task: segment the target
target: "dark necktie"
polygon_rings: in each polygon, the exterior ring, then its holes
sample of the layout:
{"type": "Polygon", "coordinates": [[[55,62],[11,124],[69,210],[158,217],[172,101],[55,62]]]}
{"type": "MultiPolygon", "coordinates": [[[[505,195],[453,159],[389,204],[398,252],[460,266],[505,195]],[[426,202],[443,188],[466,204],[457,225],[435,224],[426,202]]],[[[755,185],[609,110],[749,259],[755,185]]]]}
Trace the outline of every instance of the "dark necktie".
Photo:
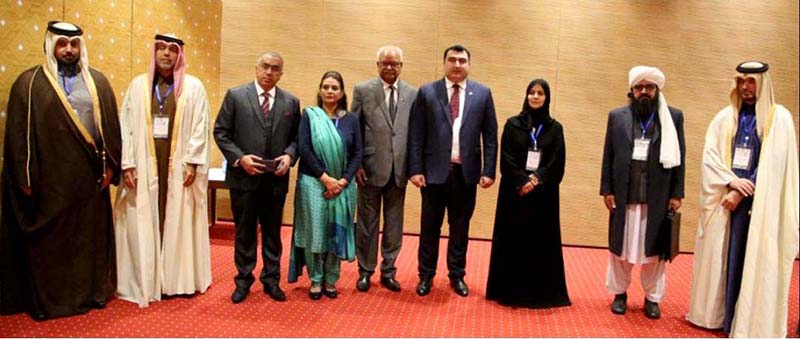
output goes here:
{"type": "Polygon", "coordinates": [[[453,122],[458,118],[459,114],[459,107],[460,103],[459,92],[459,85],[454,83],[453,88],[453,92],[451,97],[450,102],[451,117],[453,122]]]}
{"type": "Polygon", "coordinates": [[[264,118],[266,119],[269,117],[270,111],[270,105],[269,100],[270,96],[268,92],[264,92],[263,95],[264,96],[264,100],[261,106],[264,118]]]}
{"type": "Polygon", "coordinates": [[[390,115],[392,122],[394,122],[396,114],[395,94],[394,85],[390,86],[389,102],[388,107],[390,115]]]}

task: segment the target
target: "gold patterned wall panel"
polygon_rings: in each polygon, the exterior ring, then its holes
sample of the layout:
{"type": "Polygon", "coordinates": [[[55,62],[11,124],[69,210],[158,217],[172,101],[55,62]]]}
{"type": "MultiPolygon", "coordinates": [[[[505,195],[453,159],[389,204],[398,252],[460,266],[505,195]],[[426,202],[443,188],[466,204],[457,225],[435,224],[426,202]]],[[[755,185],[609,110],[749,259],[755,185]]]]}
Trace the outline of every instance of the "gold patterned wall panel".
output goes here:
{"type": "Polygon", "coordinates": [[[145,1],[117,0],[80,0],[52,1],[0,1],[0,37],[6,46],[0,52],[0,152],[2,152],[2,138],[5,134],[5,110],[7,106],[7,95],[14,80],[25,69],[43,62],[42,45],[47,22],[51,20],[64,20],[75,23],[83,28],[91,66],[100,70],[108,77],[116,93],[119,104],[132,76],[145,71],[150,61],[146,43],[151,42],[155,32],[175,32],[187,42],[187,71],[201,79],[204,83],[213,112],[219,106],[220,96],[219,86],[222,3],[218,0],[145,1]]]}
{"type": "Polygon", "coordinates": [[[64,9],[65,16],[64,20],[78,24],[83,30],[89,56],[89,62],[90,66],[101,71],[109,80],[117,96],[118,104],[121,103],[122,96],[131,78],[130,58],[131,54],[130,48],[131,44],[131,4],[130,0],[124,1],[114,0],[110,1],[102,0],[67,0],[64,9]]]}
{"type": "Polygon", "coordinates": [[[133,59],[132,68],[132,76],[147,72],[152,58],[154,35],[160,33],[173,34],[185,41],[185,49],[186,72],[199,78],[203,83],[213,112],[219,107],[220,97],[219,90],[220,32],[222,15],[221,10],[223,5],[217,0],[186,0],[182,1],[164,0],[134,0],[133,15],[134,26],[132,30],[133,39],[132,52],[133,59]]]}
{"type": "Polygon", "coordinates": [[[11,87],[19,74],[32,67],[44,63],[43,44],[48,20],[61,20],[63,15],[63,0],[41,1],[15,1],[7,0],[0,2],[0,40],[4,44],[0,52],[0,168],[2,168],[2,158],[5,133],[6,112],[8,101],[8,95],[11,87]]]}
{"type": "MultiPolygon", "coordinates": [[[[769,61],[778,100],[792,111],[797,121],[798,103],[798,9],[795,2],[712,1],[557,1],[364,1],[356,2],[326,0],[294,2],[286,5],[274,1],[241,0],[224,2],[221,90],[251,80],[254,59],[264,48],[283,51],[288,66],[280,86],[298,95],[305,105],[312,102],[321,71],[331,68],[343,72],[349,94],[355,82],[374,76],[374,49],[385,43],[396,43],[406,50],[403,78],[417,86],[442,77],[441,51],[448,46],[459,41],[473,52],[470,77],[493,88],[500,134],[505,120],[519,112],[527,81],[540,76],[551,82],[551,112],[564,126],[567,145],[567,167],[561,190],[562,239],[567,244],[607,246],[607,214],[598,193],[601,160],[607,112],[626,103],[628,69],[641,63],[660,67],[668,76],[664,93],[670,105],[684,110],[687,147],[682,249],[693,250],[698,208],[701,152],[706,128],[716,112],[725,105],[735,64],[748,58],[769,61]]],[[[478,189],[478,200],[470,236],[491,238],[497,190],[496,186],[486,190],[478,189]]],[[[418,232],[420,200],[419,190],[409,186],[406,207],[406,232],[418,232]]],[[[292,206],[289,198],[283,221],[291,222],[292,206]]]]}

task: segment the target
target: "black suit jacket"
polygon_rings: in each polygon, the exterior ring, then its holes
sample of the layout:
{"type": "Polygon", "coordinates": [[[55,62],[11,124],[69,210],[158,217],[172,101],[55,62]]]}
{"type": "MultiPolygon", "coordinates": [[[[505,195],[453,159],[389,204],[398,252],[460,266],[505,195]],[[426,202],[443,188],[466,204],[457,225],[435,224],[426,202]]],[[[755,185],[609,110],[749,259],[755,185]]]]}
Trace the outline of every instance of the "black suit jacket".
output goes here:
{"type": "Polygon", "coordinates": [[[271,159],[284,154],[291,155],[293,166],[297,159],[297,134],[300,118],[300,106],[297,97],[277,87],[271,114],[274,115],[271,131],[267,131],[267,124],[259,104],[255,82],[250,82],[228,90],[222,104],[215,123],[214,136],[218,146],[227,160],[226,184],[230,189],[247,190],[256,190],[261,186],[263,180],[270,180],[276,194],[285,194],[288,190],[289,174],[279,177],[269,173],[261,175],[250,176],[240,167],[233,166],[243,155],[252,154],[267,159],[271,159]],[[267,133],[271,133],[271,142],[266,146],[267,133]]]}

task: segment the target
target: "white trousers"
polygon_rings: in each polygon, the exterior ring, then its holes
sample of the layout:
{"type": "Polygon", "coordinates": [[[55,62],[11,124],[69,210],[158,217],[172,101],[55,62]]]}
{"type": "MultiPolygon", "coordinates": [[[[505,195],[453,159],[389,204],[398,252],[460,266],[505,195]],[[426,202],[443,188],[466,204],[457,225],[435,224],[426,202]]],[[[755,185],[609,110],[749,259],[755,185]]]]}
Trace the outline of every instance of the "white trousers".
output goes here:
{"type": "Polygon", "coordinates": [[[657,256],[646,257],[644,247],[645,243],[647,220],[647,204],[633,204],[627,206],[624,239],[623,243],[622,256],[617,256],[612,253],[609,254],[606,281],[606,286],[609,293],[616,294],[625,293],[630,285],[632,268],[636,264],[641,264],[641,283],[647,299],[652,302],[660,302],[663,297],[666,283],[665,274],[666,263],[659,260],[657,256]]]}

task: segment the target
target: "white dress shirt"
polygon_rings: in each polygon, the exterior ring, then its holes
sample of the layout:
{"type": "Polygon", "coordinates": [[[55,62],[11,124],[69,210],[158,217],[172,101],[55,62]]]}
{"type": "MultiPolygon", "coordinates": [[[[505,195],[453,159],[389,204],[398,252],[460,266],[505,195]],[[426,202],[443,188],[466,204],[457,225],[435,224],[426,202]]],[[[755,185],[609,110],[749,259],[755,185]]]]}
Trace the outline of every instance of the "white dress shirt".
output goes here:
{"type": "MultiPolygon", "coordinates": [[[[452,128],[452,135],[451,162],[454,163],[461,164],[461,161],[459,149],[459,135],[464,109],[466,94],[465,96],[466,90],[467,80],[465,79],[458,83],[459,89],[459,113],[457,118],[453,121],[452,128]]],[[[455,83],[445,77],[448,99],[448,103],[449,103],[454,91],[453,86],[455,83]]]]}

